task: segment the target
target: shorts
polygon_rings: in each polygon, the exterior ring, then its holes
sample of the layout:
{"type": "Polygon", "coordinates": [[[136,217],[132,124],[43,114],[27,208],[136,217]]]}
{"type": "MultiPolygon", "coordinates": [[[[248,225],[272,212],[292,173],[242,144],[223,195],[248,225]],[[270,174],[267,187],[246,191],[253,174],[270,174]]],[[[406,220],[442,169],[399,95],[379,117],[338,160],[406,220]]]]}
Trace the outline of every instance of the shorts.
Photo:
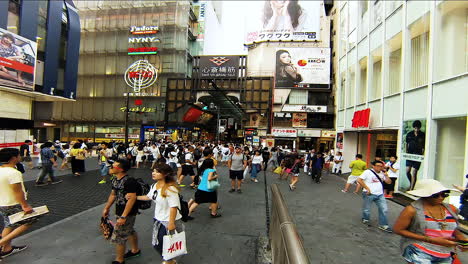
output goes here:
{"type": "Polygon", "coordinates": [[[411,167],[417,170],[419,170],[421,165],[421,162],[418,161],[406,160],[406,167],[411,167]]]}
{"type": "Polygon", "coordinates": [[[199,204],[206,203],[217,203],[217,192],[209,192],[203,191],[198,189],[195,193],[195,203],[199,204]]]}
{"type": "Polygon", "coordinates": [[[195,174],[194,169],[193,171],[193,166],[191,165],[182,165],[182,174],[180,175],[185,176],[194,176],[195,174]]]}
{"type": "Polygon", "coordinates": [[[125,244],[128,239],[128,237],[134,234],[135,233],[134,226],[136,218],[136,215],[130,215],[126,217],[126,221],[124,225],[120,226],[115,225],[113,233],[112,232],[111,242],[116,244],[123,245],[125,244]]]}
{"type": "Polygon", "coordinates": [[[390,191],[394,191],[395,187],[395,185],[397,178],[394,178],[390,177],[391,182],[392,183],[388,184],[384,182],[384,185],[383,186],[385,190],[390,191]]]}
{"type": "Polygon", "coordinates": [[[235,179],[240,180],[244,179],[243,178],[243,175],[244,171],[230,170],[230,174],[229,175],[230,179],[235,180],[235,179]]]}
{"type": "Polygon", "coordinates": [[[348,184],[352,184],[356,182],[359,176],[349,175],[351,176],[348,176],[347,184],[348,182],[348,184]]]}
{"type": "Polygon", "coordinates": [[[227,162],[229,159],[229,155],[224,155],[223,153],[222,160],[223,162],[227,162]]]}
{"type": "Polygon", "coordinates": [[[6,229],[6,227],[11,228],[16,228],[24,224],[31,224],[37,222],[38,218],[39,217],[34,217],[18,222],[14,224],[10,224],[9,220],[9,216],[23,211],[21,205],[17,204],[19,205],[7,206],[0,206],[0,215],[2,216],[3,220],[3,225],[6,229]]]}
{"type": "Polygon", "coordinates": [[[452,259],[451,257],[443,258],[436,257],[428,254],[424,252],[415,246],[414,245],[410,245],[406,247],[402,256],[407,262],[415,264],[430,264],[434,263],[443,264],[448,264],[452,263],[452,259]]]}
{"type": "Polygon", "coordinates": [[[33,159],[29,156],[25,156],[20,158],[21,162],[31,162],[32,160],[33,159]]]}

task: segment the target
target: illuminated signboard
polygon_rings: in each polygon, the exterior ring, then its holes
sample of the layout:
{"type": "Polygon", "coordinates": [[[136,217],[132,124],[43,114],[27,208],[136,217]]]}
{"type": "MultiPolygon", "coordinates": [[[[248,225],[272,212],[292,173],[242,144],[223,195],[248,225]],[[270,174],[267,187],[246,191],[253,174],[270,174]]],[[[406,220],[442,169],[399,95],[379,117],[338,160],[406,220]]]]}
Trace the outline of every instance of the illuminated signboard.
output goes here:
{"type": "Polygon", "coordinates": [[[156,37],[129,37],[128,39],[128,43],[149,43],[160,42],[160,39],[156,37]]]}
{"type": "MultiPolygon", "coordinates": [[[[145,113],[152,113],[156,112],[156,108],[152,107],[143,107],[138,106],[134,107],[130,107],[128,111],[128,112],[145,113]]],[[[122,107],[121,106],[120,111],[125,112],[125,111],[127,108],[126,107],[122,107]]]]}
{"type": "Polygon", "coordinates": [[[156,47],[141,47],[137,48],[128,48],[128,55],[144,55],[153,54],[157,54],[158,48],[156,47]]]}
{"type": "Polygon", "coordinates": [[[130,29],[130,33],[134,35],[149,34],[154,34],[158,33],[159,29],[159,27],[157,26],[143,26],[139,27],[135,26],[132,26],[130,29]]]}
{"type": "Polygon", "coordinates": [[[156,82],[158,75],[158,69],[146,60],[138,60],[128,67],[125,73],[124,79],[128,86],[132,87],[135,93],[139,93],[143,89],[148,88],[156,82]]]}

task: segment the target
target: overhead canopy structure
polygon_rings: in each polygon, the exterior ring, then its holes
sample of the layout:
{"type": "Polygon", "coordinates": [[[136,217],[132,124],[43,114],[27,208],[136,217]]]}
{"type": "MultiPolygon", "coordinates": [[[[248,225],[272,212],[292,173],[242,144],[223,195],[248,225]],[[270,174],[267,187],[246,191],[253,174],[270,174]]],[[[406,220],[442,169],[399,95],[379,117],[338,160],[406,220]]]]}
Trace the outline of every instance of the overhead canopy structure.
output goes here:
{"type": "Polygon", "coordinates": [[[201,96],[198,100],[209,107],[210,103],[214,103],[220,111],[220,117],[230,117],[234,118],[239,121],[241,121],[245,114],[245,112],[242,108],[240,104],[239,99],[235,96],[228,95],[228,93],[219,88],[214,81],[209,80],[210,88],[207,92],[210,96],[201,96]]]}

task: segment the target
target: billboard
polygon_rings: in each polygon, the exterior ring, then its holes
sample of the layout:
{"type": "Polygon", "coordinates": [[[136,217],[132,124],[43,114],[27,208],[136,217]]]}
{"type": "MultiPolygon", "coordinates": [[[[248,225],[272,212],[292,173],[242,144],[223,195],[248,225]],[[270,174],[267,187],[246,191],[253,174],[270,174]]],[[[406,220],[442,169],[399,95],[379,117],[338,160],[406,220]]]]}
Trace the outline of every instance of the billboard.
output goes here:
{"type": "Polygon", "coordinates": [[[276,49],[275,88],[290,88],[307,86],[310,84],[330,84],[330,48],[289,48],[285,49],[276,49]]]}
{"type": "Polygon", "coordinates": [[[200,78],[238,78],[239,60],[239,56],[201,56],[199,63],[200,70],[199,75],[200,73],[200,78]]]}
{"type": "Polygon", "coordinates": [[[408,191],[413,190],[417,181],[422,176],[422,172],[425,162],[424,157],[426,138],[425,131],[426,133],[426,120],[421,119],[419,120],[412,120],[404,121],[402,131],[403,135],[402,146],[402,152],[400,160],[401,166],[405,165],[406,169],[400,169],[399,186],[399,191],[408,191]]]}
{"type": "Polygon", "coordinates": [[[182,119],[183,122],[193,123],[202,124],[206,124],[213,116],[212,114],[205,112],[199,109],[194,107],[190,107],[184,115],[182,119]]]}
{"type": "Polygon", "coordinates": [[[246,35],[245,44],[250,44],[267,41],[311,41],[320,40],[320,21],[321,17],[324,13],[324,8],[321,1],[301,1],[297,0],[275,1],[265,0],[267,1],[249,1],[249,8],[245,10],[247,19],[246,24],[246,35]]]}
{"type": "Polygon", "coordinates": [[[16,88],[30,90],[34,90],[34,81],[37,47],[37,43],[10,32],[1,28],[0,29],[0,85],[16,88]]]}

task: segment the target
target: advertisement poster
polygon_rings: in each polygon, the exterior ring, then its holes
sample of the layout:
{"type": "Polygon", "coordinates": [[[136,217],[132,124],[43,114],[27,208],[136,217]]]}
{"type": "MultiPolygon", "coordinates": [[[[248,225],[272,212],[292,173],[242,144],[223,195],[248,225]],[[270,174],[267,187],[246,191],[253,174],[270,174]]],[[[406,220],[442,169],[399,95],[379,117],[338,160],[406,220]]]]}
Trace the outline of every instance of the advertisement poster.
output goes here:
{"type": "Polygon", "coordinates": [[[330,48],[288,48],[284,49],[276,49],[275,88],[287,88],[302,87],[303,85],[314,84],[330,84],[330,48]]]}
{"type": "Polygon", "coordinates": [[[337,133],[336,142],[336,148],[340,150],[344,149],[343,148],[343,142],[344,134],[342,133],[337,133]]]}
{"type": "Polygon", "coordinates": [[[199,61],[200,73],[199,71],[200,78],[237,78],[238,76],[239,60],[239,56],[201,56],[199,61]]]}
{"type": "Polygon", "coordinates": [[[406,191],[413,190],[419,176],[421,177],[424,164],[424,156],[426,136],[425,137],[426,127],[426,120],[411,120],[409,121],[404,121],[402,132],[403,134],[402,145],[401,165],[399,181],[399,189],[402,191],[406,191]]]}
{"type": "Polygon", "coordinates": [[[255,42],[274,41],[311,41],[320,40],[320,19],[324,12],[324,8],[321,1],[306,1],[302,0],[294,1],[289,0],[283,1],[249,1],[249,7],[246,11],[247,22],[246,37],[245,44],[249,45],[255,42]]]}
{"type": "Polygon", "coordinates": [[[292,126],[295,127],[303,127],[301,128],[307,127],[307,113],[293,113],[292,116],[292,126]]]}
{"type": "Polygon", "coordinates": [[[34,79],[37,47],[37,43],[0,28],[0,85],[21,89],[34,90],[34,79]]]}

